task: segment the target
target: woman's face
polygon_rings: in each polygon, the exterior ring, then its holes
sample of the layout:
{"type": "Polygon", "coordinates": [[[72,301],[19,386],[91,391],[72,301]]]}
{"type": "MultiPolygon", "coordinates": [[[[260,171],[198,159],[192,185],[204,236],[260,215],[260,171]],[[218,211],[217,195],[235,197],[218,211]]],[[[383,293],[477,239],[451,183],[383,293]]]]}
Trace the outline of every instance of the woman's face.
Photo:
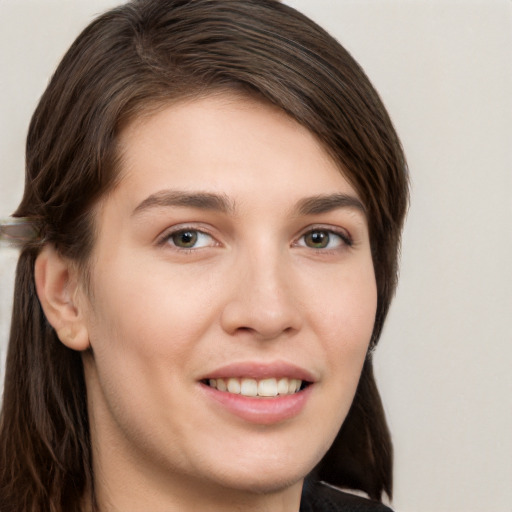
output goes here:
{"type": "Polygon", "coordinates": [[[249,98],[220,95],[179,103],[130,124],[121,135],[121,182],[97,209],[97,239],[91,262],[92,276],[85,317],[92,352],[84,356],[96,473],[105,479],[112,493],[121,488],[127,497],[135,490],[157,488],[164,493],[175,485],[194,491],[196,498],[218,487],[239,492],[270,492],[297,485],[325,453],[339,429],[353,399],[373,327],[376,308],[376,289],[366,217],[357,194],[311,133],[277,109],[249,98]]]}

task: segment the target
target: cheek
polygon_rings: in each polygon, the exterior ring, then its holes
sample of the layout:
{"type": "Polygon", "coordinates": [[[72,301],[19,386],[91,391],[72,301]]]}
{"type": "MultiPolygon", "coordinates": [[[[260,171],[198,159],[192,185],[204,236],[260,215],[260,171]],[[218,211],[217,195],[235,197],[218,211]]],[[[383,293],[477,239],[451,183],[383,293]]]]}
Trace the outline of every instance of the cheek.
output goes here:
{"type": "Polygon", "coordinates": [[[140,344],[150,343],[157,351],[160,344],[168,346],[171,336],[179,346],[181,337],[186,337],[188,332],[198,326],[200,319],[198,315],[204,313],[207,309],[201,307],[207,299],[204,290],[209,287],[199,286],[194,275],[186,268],[177,268],[164,261],[148,257],[145,252],[132,251],[134,255],[128,256],[124,253],[116,255],[111,259],[103,258],[103,265],[95,272],[94,314],[110,334],[119,337],[119,333],[123,333],[127,340],[138,339],[140,344]],[[193,322],[194,317],[198,322],[193,322]]]}
{"type": "Polygon", "coordinates": [[[113,274],[103,281],[104,286],[95,288],[94,308],[90,316],[90,334],[94,363],[89,381],[95,394],[98,421],[110,423],[106,418],[115,417],[128,433],[130,439],[136,439],[143,435],[146,428],[146,420],[155,425],[163,423],[164,411],[159,412],[154,404],[167,404],[174,409],[179,407],[180,388],[185,384],[180,378],[192,360],[193,340],[200,338],[204,324],[197,316],[198,306],[179,293],[174,293],[172,288],[162,279],[143,271],[140,275],[132,272],[129,279],[124,278],[125,273],[113,274]]]}
{"type": "Polygon", "coordinates": [[[198,313],[197,303],[191,303],[184,294],[177,293],[160,280],[148,278],[140,282],[133,278],[125,282],[112,282],[110,287],[96,298],[93,317],[91,324],[91,344],[95,352],[102,351],[108,358],[108,353],[117,352],[117,356],[126,360],[131,356],[136,356],[142,365],[145,361],[162,361],[169,358],[169,352],[172,351],[174,357],[178,358],[185,354],[188,348],[187,344],[192,337],[198,336],[202,326],[198,313]]]}
{"type": "Polygon", "coordinates": [[[110,409],[116,407],[117,414],[129,415],[131,410],[144,411],[144,417],[153,417],[152,403],[172,403],[175,408],[179,406],[180,389],[187,385],[197,366],[197,352],[211,352],[211,347],[205,345],[206,333],[215,323],[217,303],[214,299],[215,286],[207,278],[198,280],[198,275],[191,276],[189,270],[169,272],[168,266],[152,261],[140,268],[120,260],[103,268],[111,271],[101,272],[100,267],[95,270],[94,307],[90,319],[91,344],[94,355],[94,373],[98,383],[98,394],[103,395],[110,409]]]}
{"type": "Polygon", "coordinates": [[[368,264],[346,275],[338,281],[338,285],[330,288],[330,293],[315,294],[317,316],[318,338],[324,340],[324,347],[328,357],[328,371],[334,381],[349,393],[355,390],[368,349],[374,325],[377,306],[377,295],[376,284],[372,265],[368,264]]]}
{"type": "Polygon", "coordinates": [[[344,340],[344,344],[359,346],[369,342],[374,324],[377,305],[377,292],[373,266],[370,261],[339,272],[334,272],[322,281],[323,287],[310,287],[310,292],[308,298],[310,310],[315,311],[317,318],[316,322],[319,328],[323,330],[323,335],[328,338],[336,338],[344,340]]]}

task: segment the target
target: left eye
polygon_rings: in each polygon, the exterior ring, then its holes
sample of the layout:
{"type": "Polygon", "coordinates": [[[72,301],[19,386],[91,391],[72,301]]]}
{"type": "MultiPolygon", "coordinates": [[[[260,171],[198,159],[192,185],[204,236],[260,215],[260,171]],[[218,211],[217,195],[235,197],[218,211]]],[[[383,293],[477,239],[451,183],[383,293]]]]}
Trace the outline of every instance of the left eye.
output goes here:
{"type": "Polygon", "coordinates": [[[321,229],[315,229],[306,233],[299,239],[298,244],[300,246],[316,249],[334,249],[340,247],[348,242],[341,235],[329,230],[321,229]]]}
{"type": "Polygon", "coordinates": [[[171,234],[167,237],[167,241],[178,248],[185,249],[194,249],[211,246],[214,242],[213,238],[208,234],[201,231],[190,229],[182,229],[171,234]]]}

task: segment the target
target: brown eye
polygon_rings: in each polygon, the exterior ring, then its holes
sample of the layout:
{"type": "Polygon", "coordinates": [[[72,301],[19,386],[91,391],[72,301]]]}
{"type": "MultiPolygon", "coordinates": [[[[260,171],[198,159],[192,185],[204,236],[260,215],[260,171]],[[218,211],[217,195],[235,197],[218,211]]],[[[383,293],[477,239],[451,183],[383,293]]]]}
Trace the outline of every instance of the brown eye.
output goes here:
{"type": "Polygon", "coordinates": [[[298,247],[299,246],[320,250],[326,249],[329,250],[338,249],[344,246],[351,246],[352,242],[348,234],[344,234],[328,229],[314,229],[301,236],[297,243],[298,247]]]}
{"type": "Polygon", "coordinates": [[[185,231],[180,231],[171,235],[171,239],[173,243],[176,247],[185,248],[193,248],[196,244],[198,240],[198,232],[191,230],[183,230],[185,231]]]}
{"type": "Polygon", "coordinates": [[[170,231],[162,238],[161,243],[169,245],[176,250],[193,250],[214,247],[219,245],[213,236],[201,230],[197,229],[182,227],[181,228],[177,226],[177,229],[170,231]]]}
{"type": "Polygon", "coordinates": [[[329,232],[325,231],[316,230],[308,233],[304,236],[304,241],[306,246],[311,248],[318,249],[322,249],[326,248],[329,244],[331,238],[329,232]]]}

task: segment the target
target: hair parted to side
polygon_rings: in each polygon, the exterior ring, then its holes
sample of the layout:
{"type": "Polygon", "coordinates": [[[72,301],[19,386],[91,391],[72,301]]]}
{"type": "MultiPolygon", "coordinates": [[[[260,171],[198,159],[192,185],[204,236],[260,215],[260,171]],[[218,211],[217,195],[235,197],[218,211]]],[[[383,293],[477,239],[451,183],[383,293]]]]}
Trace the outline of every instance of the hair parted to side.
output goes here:
{"type": "MultiPolygon", "coordinates": [[[[14,216],[33,218],[42,239],[25,244],[19,258],[0,427],[0,511],[79,512],[84,493],[94,494],[86,394],[81,355],[64,346],[44,316],[35,291],[34,263],[44,244],[51,244],[65,257],[77,263],[86,277],[88,259],[95,240],[93,205],[117,183],[117,138],[122,127],[135,117],[176,100],[203,96],[218,90],[235,90],[274,104],[315,134],[357,191],[366,207],[378,294],[377,313],[370,348],[377,344],[395,287],[400,235],[408,200],[406,164],[401,146],[384,106],[362,70],[341,45],[308,18],[276,0],[134,0],[99,17],[84,30],[65,55],[41,99],[30,124],[26,148],[26,179],[24,196],[14,216]]],[[[312,474],[330,484],[361,489],[377,500],[392,489],[392,445],[368,356],[351,410],[331,449],[312,474]]]]}

